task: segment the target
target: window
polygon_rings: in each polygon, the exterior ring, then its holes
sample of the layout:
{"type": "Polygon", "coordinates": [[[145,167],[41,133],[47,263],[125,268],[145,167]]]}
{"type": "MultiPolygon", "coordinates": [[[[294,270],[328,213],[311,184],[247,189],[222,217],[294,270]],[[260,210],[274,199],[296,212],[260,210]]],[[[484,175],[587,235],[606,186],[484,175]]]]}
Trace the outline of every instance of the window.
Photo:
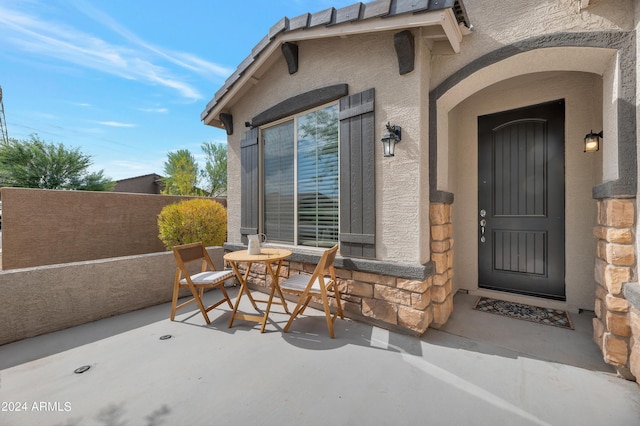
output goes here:
{"type": "MultiPolygon", "coordinates": [[[[255,116],[251,122],[263,128],[253,127],[244,132],[240,141],[241,189],[240,234],[242,243],[246,244],[248,235],[266,231],[265,226],[269,229],[268,238],[272,241],[281,241],[290,244],[300,244],[329,245],[325,236],[334,233],[333,240],[340,239],[340,254],[347,257],[376,258],[376,224],[375,145],[375,89],[371,88],[361,92],[346,96],[347,85],[337,85],[311,91],[294,96],[255,116]],[[328,153],[331,146],[339,145],[339,177],[333,176],[333,184],[340,182],[339,201],[332,191],[317,190],[317,200],[324,200],[329,207],[332,201],[339,206],[339,235],[335,225],[322,226],[321,222],[338,223],[338,214],[320,210],[317,205],[314,211],[317,219],[315,228],[316,240],[311,242],[299,237],[299,211],[306,211],[298,205],[298,139],[306,140],[313,138],[320,148],[316,147],[316,160],[324,173],[328,171],[327,164],[322,164],[322,160],[333,158],[328,153]],[[264,180],[278,175],[286,185],[276,189],[265,188],[264,180]],[[302,106],[307,104],[306,111],[316,113],[315,122],[305,123],[305,117],[314,115],[304,114],[293,116],[302,106]],[[267,160],[284,156],[265,173],[265,150],[269,150],[267,160]],[[338,99],[339,107],[314,108],[319,105],[327,105],[338,99]],[[266,149],[263,143],[266,137],[269,142],[266,149]],[[277,125],[267,127],[265,123],[276,123],[277,125]],[[285,223],[289,224],[289,230],[282,228],[285,223]],[[284,178],[286,172],[295,177],[284,178]],[[265,196],[269,204],[268,209],[265,203],[265,196]],[[287,194],[290,201],[287,208],[287,194]],[[336,135],[340,138],[339,144],[336,135]]],[[[316,175],[316,183],[332,182],[321,173],[316,175]]]]}
{"type": "Polygon", "coordinates": [[[263,230],[270,241],[318,247],[330,247],[338,242],[339,194],[338,137],[338,105],[334,105],[299,115],[288,121],[266,128],[262,130],[263,156],[263,230]]]}

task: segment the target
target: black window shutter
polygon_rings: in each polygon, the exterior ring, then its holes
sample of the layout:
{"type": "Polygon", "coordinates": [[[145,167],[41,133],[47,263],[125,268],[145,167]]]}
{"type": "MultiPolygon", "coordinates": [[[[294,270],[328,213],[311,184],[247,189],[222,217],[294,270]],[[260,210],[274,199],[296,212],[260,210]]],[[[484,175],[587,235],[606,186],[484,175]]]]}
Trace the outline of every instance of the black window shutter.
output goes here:
{"type": "Polygon", "coordinates": [[[375,229],[376,225],[375,214],[375,163],[374,159],[375,143],[374,98],[375,90],[371,88],[363,92],[342,98],[340,104],[340,253],[344,256],[375,258],[375,229]]]}
{"type": "Polygon", "coordinates": [[[241,143],[241,166],[242,170],[241,175],[241,226],[240,230],[242,241],[245,245],[248,241],[246,235],[258,233],[259,213],[259,171],[258,162],[259,158],[258,154],[259,128],[253,128],[244,134],[241,143]]]}

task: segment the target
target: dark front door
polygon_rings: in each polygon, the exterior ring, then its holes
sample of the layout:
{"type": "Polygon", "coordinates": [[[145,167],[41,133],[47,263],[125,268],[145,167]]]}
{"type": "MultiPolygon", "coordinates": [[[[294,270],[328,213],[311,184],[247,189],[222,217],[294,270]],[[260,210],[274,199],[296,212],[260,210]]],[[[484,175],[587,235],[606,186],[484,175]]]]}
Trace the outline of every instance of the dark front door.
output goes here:
{"type": "Polygon", "coordinates": [[[565,212],[564,153],[564,100],[552,102],[505,112],[478,117],[478,160],[479,186],[477,218],[478,222],[479,286],[484,288],[565,300],[565,212]]]}

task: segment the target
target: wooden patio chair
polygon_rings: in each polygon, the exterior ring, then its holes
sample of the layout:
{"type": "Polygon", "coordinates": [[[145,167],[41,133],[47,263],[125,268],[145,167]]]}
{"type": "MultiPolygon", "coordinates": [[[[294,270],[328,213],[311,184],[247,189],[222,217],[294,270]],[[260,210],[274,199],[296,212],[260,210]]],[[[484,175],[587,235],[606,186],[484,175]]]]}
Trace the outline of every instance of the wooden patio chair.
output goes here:
{"type": "Polygon", "coordinates": [[[173,251],[177,266],[175,275],[172,302],[171,315],[170,319],[174,321],[176,311],[181,308],[195,301],[207,324],[211,322],[207,313],[211,310],[225,302],[233,309],[231,301],[223,284],[227,280],[235,277],[234,271],[230,270],[216,271],[215,267],[202,241],[196,243],[174,246],[173,251]],[[203,294],[205,289],[219,287],[224,297],[219,301],[209,307],[205,307],[202,300],[203,294]],[[178,305],[177,304],[179,292],[183,288],[188,288],[193,296],[192,298],[178,305]],[[200,261],[201,265],[200,272],[194,274],[189,271],[188,265],[192,264],[200,261]]]}
{"type": "Polygon", "coordinates": [[[341,303],[341,298],[337,283],[333,264],[338,250],[338,244],[329,249],[325,250],[312,275],[299,274],[291,276],[280,284],[281,289],[286,292],[295,294],[300,296],[298,303],[293,311],[289,320],[284,328],[286,333],[297,315],[302,314],[313,296],[317,296],[321,299],[329,332],[331,338],[334,338],[334,329],[333,325],[338,316],[342,319],[344,319],[341,303]],[[336,311],[332,316],[328,300],[327,291],[333,291],[337,306],[336,311]],[[328,277],[326,275],[327,271],[329,272],[328,277]]]}

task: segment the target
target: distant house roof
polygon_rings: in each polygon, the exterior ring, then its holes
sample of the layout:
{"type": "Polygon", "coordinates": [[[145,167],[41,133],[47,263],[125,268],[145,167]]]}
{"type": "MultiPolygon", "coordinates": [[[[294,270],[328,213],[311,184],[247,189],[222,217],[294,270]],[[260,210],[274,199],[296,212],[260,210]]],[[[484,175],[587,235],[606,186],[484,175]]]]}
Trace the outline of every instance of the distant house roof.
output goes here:
{"type": "Polygon", "coordinates": [[[163,187],[162,176],[154,173],[145,175],[122,179],[116,181],[116,185],[113,192],[146,193],[151,194],[160,194],[163,187]]]}
{"type": "Polygon", "coordinates": [[[116,182],[122,182],[130,180],[137,180],[143,178],[151,178],[160,179],[164,178],[160,175],[153,173],[149,174],[143,175],[127,178],[121,179],[116,182]]]}
{"type": "Polygon", "coordinates": [[[216,93],[200,116],[206,124],[224,128],[224,120],[218,117],[228,102],[253,75],[256,71],[281,44],[305,40],[372,32],[431,26],[440,28],[428,36],[434,40],[445,40],[449,42],[454,52],[458,52],[462,36],[458,26],[471,27],[465,8],[461,0],[375,0],[368,3],[358,3],[338,9],[330,8],[313,14],[307,13],[291,19],[285,17],[272,26],[268,33],[252,50],[251,54],[244,60],[216,93]]]}

